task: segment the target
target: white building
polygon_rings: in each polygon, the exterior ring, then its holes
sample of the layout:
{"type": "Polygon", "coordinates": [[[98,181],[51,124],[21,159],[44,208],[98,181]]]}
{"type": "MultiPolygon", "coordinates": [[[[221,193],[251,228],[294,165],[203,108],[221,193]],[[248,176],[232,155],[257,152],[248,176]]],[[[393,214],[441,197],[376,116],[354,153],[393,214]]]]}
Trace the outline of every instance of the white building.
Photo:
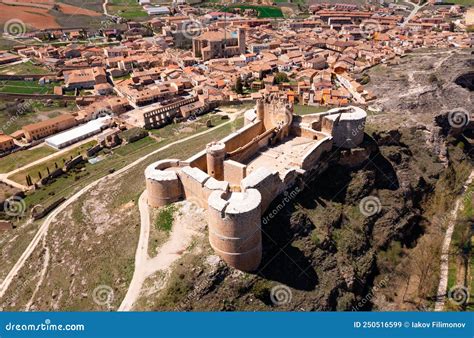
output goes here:
{"type": "Polygon", "coordinates": [[[147,12],[148,15],[169,15],[170,13],[170,11],[168,7],[160,6],[161,7],[146,6],[148,7],[144,7],[144,8],[147,12]]]}
{"type": "Polygon", "coordinates": [[[97,134],[108,127],[112,120],[111,116],[103,116],[105,117],[100,117],[85,124],[80,126],[61,133],[48,138],[45,141],[46,144],[56,149],[61,149],[65,147],[85,139],[89,137],[97,134]]]}

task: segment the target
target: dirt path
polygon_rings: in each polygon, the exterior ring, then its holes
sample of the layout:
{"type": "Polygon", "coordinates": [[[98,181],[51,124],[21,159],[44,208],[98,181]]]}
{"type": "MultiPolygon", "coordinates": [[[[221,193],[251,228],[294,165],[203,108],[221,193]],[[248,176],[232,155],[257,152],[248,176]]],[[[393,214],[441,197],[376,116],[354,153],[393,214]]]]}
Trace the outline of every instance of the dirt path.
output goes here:
{"type": "Polygon", "coordinates": [[[457,214],[459,209],[462,205],[464,198],[463,194],[474,179],[474,171],[472,171],[469,177],[463,186],[462,190],[462,194],[458,197],[456,201],[453,209],[451,212],[447,230],[443,241],[441,259],[440,276],[440,280],[437,293],[437,300],[435,304],[435,311],[443,311],[446,299],[447,286],[448,282],[449,254],[450,245],[452,236],[456,222],[457,214]]]}
{"type": "MultiPolygon", "coordinates": [[[[187,210],[182,217],[178,216],[174,219],[172,230],[168,239],[161,247],[156,256],[152,258],[149,257],[148,252],[150,225],[150,216],[145,191],[140,197],[139,202],[139,206],[141,222],[140,237],[135,258],[135,268],[132,280],[126,295],[117,311],[129,311],[133,309],[133,305],[139,297],[142,289],[143,284],[148,277],[159,271],[167,271],[175,261],[179,259],[191,243],[193,236],[197,234],[196,224],[185,219],[190,214],[187,210]]],[[[191,202],[184,202],[188,207],[191,202]]]]}
{"type": "Polygon", "coordinates": [[[40,274],[40,278],[36,286],[34,291],[25,307],[25,311],[29,311],[31,306],[38,291],[40,287],[44,280],[50,260],[50,253],[49,249],[46,245],[45,237],[43,237],[43,247],[45,251],[44,256],[43,266],[40,274]]]}
{"type": "Polygon", "coordinates": [[[103,10],[104,15],[106,16],[110,16],[107,9],[108,0],[104,0],[104,3],[102,4],[103,10]]]}
{"type": "Polygon", "coordinates": [[[156,150],[113,173],[105,176],[91,183],[83,188],[72,196],[51,213],[47,217],[35,235],[30,243],[0,285],[0,298],[2,298],[9,287],[14,278],[35,249],[43,237],[47,234],[49,227],[56,217],[60,214],[70,205],[80,198],[85,193],[103,181],[118,176],[152,156],[175,145],[188,141],[192,139],[212,132],[229,124],[233,123],[236,118],[242,114],[232,114],[230,120],[216,127],[171,143],[156,150]]]}
{"type": "Polygon", "coordinates": [[[135,267],[133,277],[126,295],[121,304],[118,310],[121,311],[126,311],[131,309],[140,292],[142,284],[146,278],[145,269],[145,264],[149,258],[148,253],[148,248],[150,228],[150,219],[149,208],[147,202],[147,192],[145,190],[140,197],[138,205],[139,207],[141,223],[139,240],[135,256],[135,267]]]}

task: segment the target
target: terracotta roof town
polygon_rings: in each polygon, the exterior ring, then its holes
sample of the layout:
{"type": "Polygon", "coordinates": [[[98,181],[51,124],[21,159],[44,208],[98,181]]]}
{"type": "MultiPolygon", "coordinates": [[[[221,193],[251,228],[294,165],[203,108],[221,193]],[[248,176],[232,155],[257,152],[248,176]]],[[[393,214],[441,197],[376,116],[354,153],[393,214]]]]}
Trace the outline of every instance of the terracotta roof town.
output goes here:
{"type": "MultiPolygon", "coordinates": [[[[97,111],[105,110],[114,114],[116,119],[143,121],[144,127],[149,116],[161,116],[163,109],[178,118],[187,118],[194,112],[201,113],[219,103],[235,100],[254,100],[270,93],[300,104],[331,106],[365,105],[375,98],[360,82],[360,73],[371,66],[396,60],[417,48],[425,47],[450,48],[472,48],[472,38],[467,31],[468,24],[472,24],[472,11],[459,6],[425,7],[408,21],[397,6],[356,5],[355,4],[319,4],[310,6],[310,16],[303,19],[272,20],[252,17],[250,12],[224,13],[182,5],[177,7],[175,15],[155,17],[147,22],[128,22],[127,30],[116,28],[93,32],[89,29],[73,30],[50,30],[27,32],[27,36],[43,38],[48,34],[69,43],[17,47],[11,51],[0,53],[0,63],[10,63],[31,60],[50,69],[50,77],[62,82],[54,87],[54,96],[76,95],[79,111],[21,128],[28,142],[45,137],[97,117],[97,111]],[[104,36],[114,44],[77,43],[78,39],[89,36],[104,36]],[[245,91],[235,91],[238,77],[245,86],[245,91]]],[[[1,140],[8,141],[6,135],[1,135],[1,140]]]]}

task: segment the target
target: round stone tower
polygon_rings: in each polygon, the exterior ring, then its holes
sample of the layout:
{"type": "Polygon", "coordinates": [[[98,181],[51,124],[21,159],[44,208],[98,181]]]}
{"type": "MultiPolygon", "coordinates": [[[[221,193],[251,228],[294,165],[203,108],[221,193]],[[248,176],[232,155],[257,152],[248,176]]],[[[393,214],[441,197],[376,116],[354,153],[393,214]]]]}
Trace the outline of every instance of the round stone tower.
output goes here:
{"type": "Polygon", "coordinates": [[[226,154],[225,144],[221,142],[214,142],[207,144],[206,149],[207,171],[209,175],[217,180],[224,180],[224,162],[226,154]]]}
{"type": "Polygon", "coordinates": [[[261,216],[261,196],[258,190],[254,189],[248,189],[244,192],[230,192],[216,191],[211,194],[208,201],[209,205],[209,239],[212,247],[226,263],[242,271],[253,271],[257,269],[260,264],[262,255],[261,216]]]}
{"type": "Polygon", "coordinates": [[[363,142],[364,136],[365,124],[367,113],[359,107],[351,106],[351,107],[335,109],[331,110],[332,114],[328,115],[323,118],[323,126],[322,131],[330,133],[333,138],[333,142],[336,147],[349,149],[352,148],[357,147],[363,142]]]}
{"type": "Polygon", "coordinates": [[[167,205],[182,198],[183,192],[183,188],[176,171],[179,167],[179,160],[163,160],[151,164],[146,168],[145,173],[148,204],[152,207],[159,207],[167,205]]]}

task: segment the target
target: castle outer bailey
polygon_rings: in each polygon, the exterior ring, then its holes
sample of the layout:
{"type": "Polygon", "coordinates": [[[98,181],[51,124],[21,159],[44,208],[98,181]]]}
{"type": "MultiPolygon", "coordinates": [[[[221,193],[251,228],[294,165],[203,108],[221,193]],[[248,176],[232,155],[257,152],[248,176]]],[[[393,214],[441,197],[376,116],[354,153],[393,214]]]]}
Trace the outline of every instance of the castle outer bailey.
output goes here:
{"type": "Polygon", "coordinates": [[[209,239],[211,246],[224,261],[235,268],[245,271],[255,271],[260,264],[262,255],[262,239],[261,226],[262,216],[274,199],[283,192],[301,182],[311,173],[328,165],[321,156],[335,147],[345,149],[353,149],[363,142],[366,112],[358,107],[335,108],[326,112],[299,116],[293,114],[293,105],[270,96],[258,101],[255,108],[244,113],[244,127],[219,141],[208,144],[204,150],[185,160],[172,159],[162,160],[152,164],[145,170],[146,185],[149,205],[156,208],[184,199],[189,200],[208,210],[209,239]]]}

